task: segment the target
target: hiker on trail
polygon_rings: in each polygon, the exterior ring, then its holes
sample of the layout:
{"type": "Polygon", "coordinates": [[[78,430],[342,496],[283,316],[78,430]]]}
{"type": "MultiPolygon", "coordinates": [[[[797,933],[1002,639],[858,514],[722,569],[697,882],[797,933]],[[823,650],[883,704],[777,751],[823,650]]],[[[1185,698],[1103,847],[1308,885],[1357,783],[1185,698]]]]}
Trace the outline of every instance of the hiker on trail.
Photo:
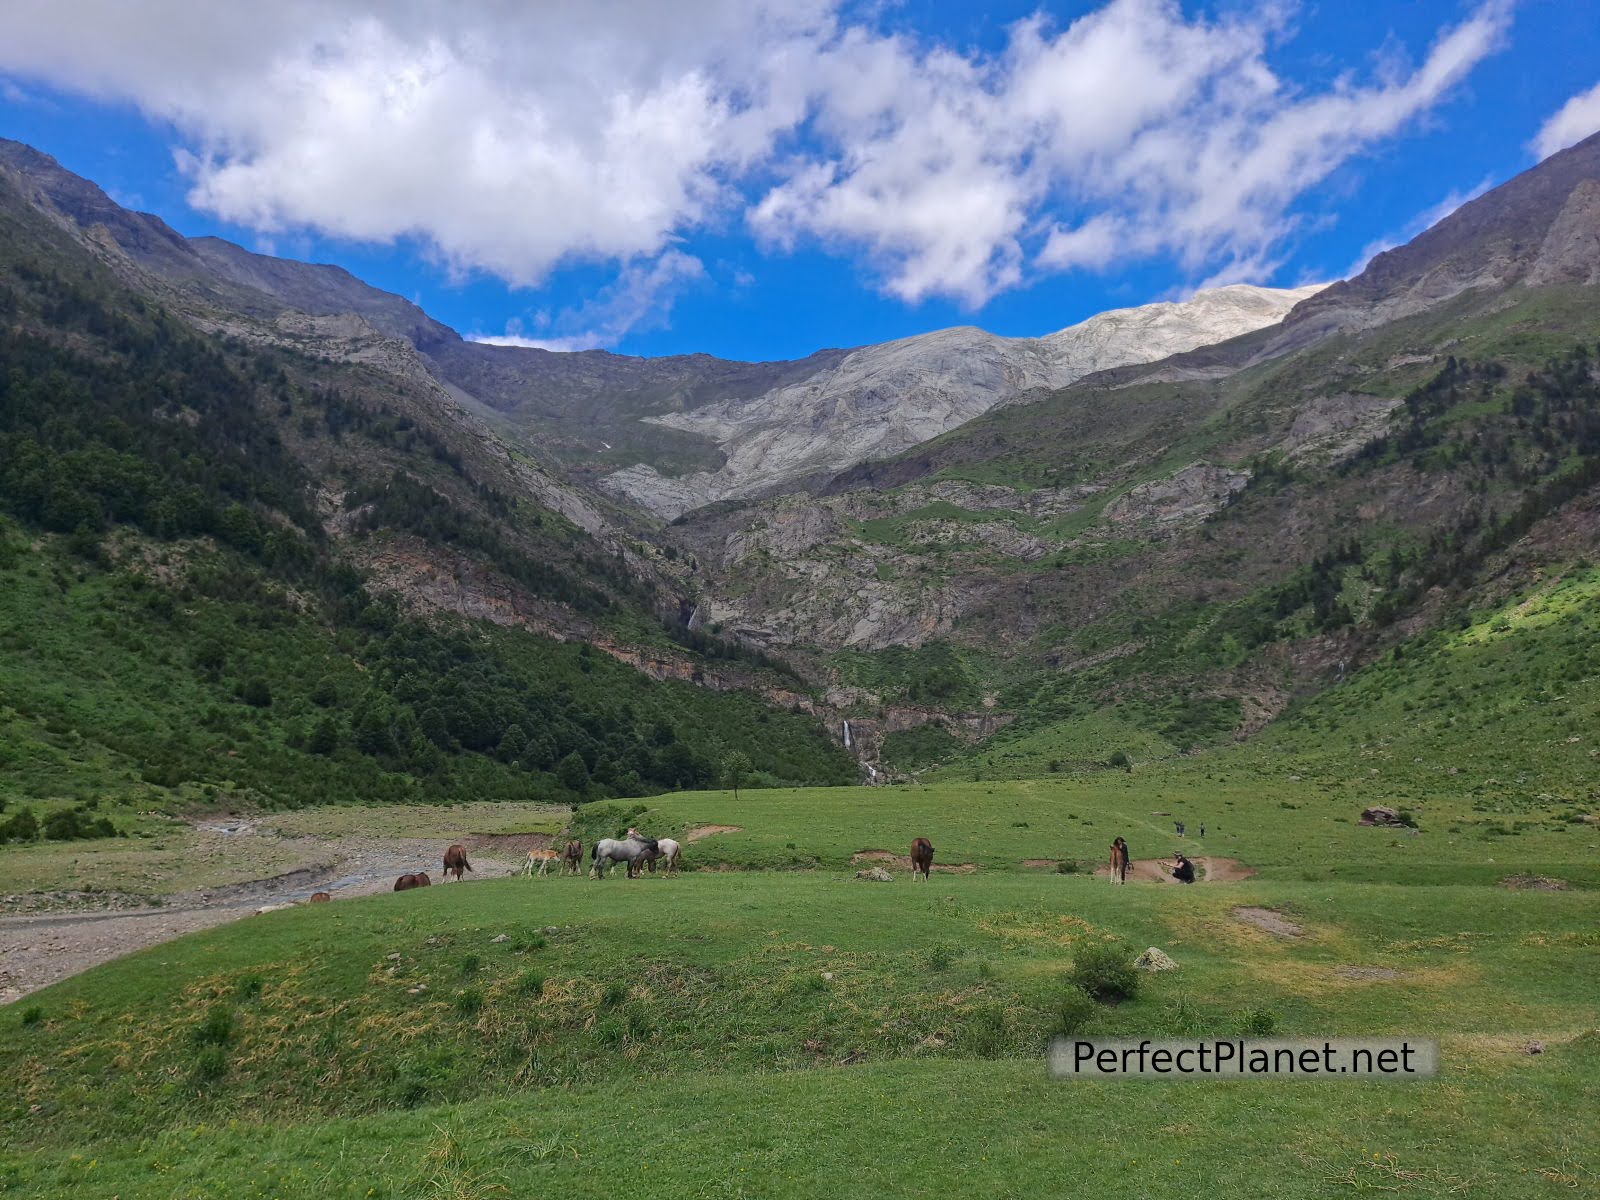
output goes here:
{"type": "Polygon", "coordinates": [[[1177,864],[1172,870],[1173,877],[1180,882],[1191,884],[1195,882],[1196,875],[1193,863],[1179,852],[1176,856],[1177,864]]]}

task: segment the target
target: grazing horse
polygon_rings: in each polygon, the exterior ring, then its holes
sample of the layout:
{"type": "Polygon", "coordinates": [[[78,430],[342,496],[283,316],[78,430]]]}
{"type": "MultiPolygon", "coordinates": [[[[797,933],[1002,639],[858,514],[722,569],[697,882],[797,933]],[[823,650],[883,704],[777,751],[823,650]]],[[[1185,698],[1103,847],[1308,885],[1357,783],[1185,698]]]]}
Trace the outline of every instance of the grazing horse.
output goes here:
{"type": "Polygon", "coordinates": [[[464,847],[460,844],[452,844],[445,852],[443,861],[444,873],[447,880],[453,870],[457,882],[462,880],[463,872],[473,870],[464,847]]]}
{"type": "Polygon", "coordinates": [[[430,886],[431,881],[427,873],[408,873],[400,876],[395,883],[393,890],[397,892],[419,887],[430,886]]]}
{"type": "Polygon", "coordinates": [[[328,892],[320,891],[310,895],[308,903],[330,902],[332,898],[328,892]]]}
{"type": "Polygon", "coordinates": [[[581,874],[581,865],[582,845],[581,840],[573,839],[567,842],[562,858],[561,874],[565,874],[569,871],[574,875],[581,874]]]}
{"type": "Polygon", "coordinates": [[[919,873],[924,883],[928,881],[933,861],[934,848],[926,838],[918,837],[912,842],[910,858],[914,883],[919,873]]]}
{"type": "Polygon", "coordinates": [[[1130,856],[1128,847],[1123,837],[1119,836],[1114,839],[1110,849],[1110,858],[1111,878],[1112,882],[1120,884],[1125,883],[1127,874],[1130,867],[1130,856]]]}
{"type": "Polygon", "coordinates": [[[537,875],[544,876],[549,866],[560,860],[560,856],[554,849],[532,849],[528,851],[526,860],[520,873],[530,876],[534,875],[537,866],[537,875]]]}
{"type": "Polygon", "coordinates": [[[596,879],[604,879],[608,864],[625,861],[627,878],[636,878],[638,861],[646,855],[658,852],[657,843],[652,839],[643,839],[631,837],[623,840],[606,838],[597,841],[591,851],[592,866],[591,873],[596,879]]]}

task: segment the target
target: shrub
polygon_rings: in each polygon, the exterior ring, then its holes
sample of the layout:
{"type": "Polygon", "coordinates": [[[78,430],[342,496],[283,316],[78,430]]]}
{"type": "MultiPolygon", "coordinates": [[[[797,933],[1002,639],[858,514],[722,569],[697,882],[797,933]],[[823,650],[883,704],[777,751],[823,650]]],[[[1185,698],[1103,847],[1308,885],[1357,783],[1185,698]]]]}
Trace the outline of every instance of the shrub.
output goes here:
{"type": "Polygon", "coordinates": [[[1069,984],[1056,1004],[1056,1033],[1070,1036],[1082,1032],[1099,1009],[1095,1001],[1080,985],[1069,984]]]}
{"type": "Polygon", "coordinates": [[[535,996],[542,994],[545,982],[545,976],[537,970],[529,969],[521,974],[517,981],[517,989],[524,994],[535,996]]]}
{"type": "Polygon", "coordinates": [[[1279,1022],[1277,1014],[1263,1006],[1256,1006],[1244,1011],[1241,1015],[1240,1027],[1243,1035],[1255,1037],[1266,1037],[1276,1032],[1279,1022]]]}
{"type": "Polygon", "coordinates": [[[1056,872],[1062,874],[1074,874],[1078,873],[1079,869],[1078,863],[1074,860],[1061,860],[1056,865],[1056,872]]]}
{"type": "Polygon", "coordinates": [[[263,678],[255,677],[244,682],[239,689],[239,698],[249,706],[261,708],[270,707],[272,703],[272,697],[269,685],[263,678]]]}
{"type": "Polygon", "coordinates": [[[1076,954],[1068,979],[1097,1001],[1112,1003],[1135,997],[1140,982],[1138,973],[1132,964],[1134,955],[1130,948],[1119,940],[1087,943],[1076,954]]]}
{"type": "Polygon", "coordinates": [[[42,1007],[38,1005],[31,1005],[21,1013],[21,1025],[25,1027],[36,1025],[42,1021],[43,1015],[42,1007]]]}
{"type": "Polygon", "coordinates": [[[195,1042],[200,1045],[221,1047],[231,1041],[235,1030],[234,1012],[225,1005],[218,1004],[211,1007],[196,1029],[194,1035],[195,1042]]]}
{"type": "Polygon", "coordinates": [[[1004,1010],[997,1006],[982,1006],[971,1012],[961,1027],[960,1041],[964,1050],[978,1058],[998,1058],[1004,1053],[1008,1039],[1008,1023],[1004,1010]]]}
{"type": "Polygon", "coordinates": [[[40,832],[38,819],[31,808],[23,807],[9,819],[0,823],[0,844],[10,841],[19,842],[30,842],[38,840],[40,832]]]}
{"type": "Polygon", "coordinates": [[[457,1013],[464,1017],[471,1017],[476,1015],[482,1010],[484,1003],[484,997],[480,989],[470,988],[457,993],[454,1002],[457,1013]]]}
{"type": "Polygon", "coordinates": [[[212,1081],[222,1077],[226,1073],[227,1059],[225,1051],[219,1046],[208,1046],[200,1051],[195,1059],[193,1070],[194,1078],[199,1082],[212,1081]]]}
{"type": "Polygon", "coordinates": [[[481,957],[476,954],[468,954],[460,960],[460,972],[462,976],[467,976],[476,972],[481,965],[481,957]]]}
{"type": "Polygon", "coordinates": [[[607,983],[603,991],[601,1001],[604,1007],[613,1007],[622,1003],[628,995],[628,986],[618,981],[607,983]]]}

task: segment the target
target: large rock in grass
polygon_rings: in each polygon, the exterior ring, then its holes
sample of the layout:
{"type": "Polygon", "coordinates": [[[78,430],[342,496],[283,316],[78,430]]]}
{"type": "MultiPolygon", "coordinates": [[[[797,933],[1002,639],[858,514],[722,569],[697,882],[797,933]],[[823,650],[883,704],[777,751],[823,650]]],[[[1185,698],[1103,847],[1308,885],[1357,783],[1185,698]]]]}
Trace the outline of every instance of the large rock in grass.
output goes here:
{"type": "Polygon", "coordinates": [[[855,873],[855,879],[883,883],[893,882],[893,876],[888,872],[880,867],[872,867],[855,873]]]}
{"type": "Polygon", "coordinates": [[[1178,969],[1178,964],[1160,948],[1152,947],[1139,954],[1133,965],[1137,969],[1155,972],[1174,970],[1178,969]]]}
{"type": "Polygon", "coordinates": [[[1359,823],[1364,826],[1401,826],[1403,823],[1398,812],[1393,808],[1385,806],[1372,806],[1363,810],[1359,823]]]}

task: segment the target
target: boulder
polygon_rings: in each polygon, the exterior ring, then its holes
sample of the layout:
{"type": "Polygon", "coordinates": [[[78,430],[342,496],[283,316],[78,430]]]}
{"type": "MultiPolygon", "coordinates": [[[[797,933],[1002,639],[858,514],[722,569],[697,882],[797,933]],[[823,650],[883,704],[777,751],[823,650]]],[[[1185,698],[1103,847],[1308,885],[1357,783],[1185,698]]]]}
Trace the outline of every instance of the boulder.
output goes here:
{"type": "Polygon", "coordinates": [[[1174,970],[1178,969],[1178,964],[1160,948],[1152,947],[1139,954],[1133,965],[1137,969],[1155,972],[1174,970]]]}
{"type": "Polygon", "coordinates": [[[1359,822],[1362,826],[1399,826],[1403,824],[1398,813],[1395,809],[1385,806],[1372,806],[1363,810],[1359,822]]]}
{"type": "Polygon", "coordinates": [[[872,867],[855,873],[855,879],[883,883],[893,882],[893,878],[891,874],[880,867],[872,867]]]}

